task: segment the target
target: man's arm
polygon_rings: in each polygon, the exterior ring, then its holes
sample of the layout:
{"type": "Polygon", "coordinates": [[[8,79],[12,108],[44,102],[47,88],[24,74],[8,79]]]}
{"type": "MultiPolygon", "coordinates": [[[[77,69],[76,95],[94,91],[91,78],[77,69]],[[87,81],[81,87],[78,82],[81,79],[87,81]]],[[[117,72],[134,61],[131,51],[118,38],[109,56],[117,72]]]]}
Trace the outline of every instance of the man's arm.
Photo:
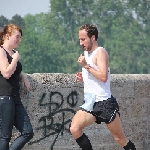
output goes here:
{"type": "Polygon", "coordinates": [[[102,48],[99,50],[98,51],[96,55],[96,65],[97,65],[99,70],[94,69],[94,68],[89,66],[88,64],[84,66],[85,68],[86,69],[95,77],[103,82],[106,82],[108,77],[108,70],[109,60],[108,56],[109,58],[107,51],[103,48],[102,48]]]}

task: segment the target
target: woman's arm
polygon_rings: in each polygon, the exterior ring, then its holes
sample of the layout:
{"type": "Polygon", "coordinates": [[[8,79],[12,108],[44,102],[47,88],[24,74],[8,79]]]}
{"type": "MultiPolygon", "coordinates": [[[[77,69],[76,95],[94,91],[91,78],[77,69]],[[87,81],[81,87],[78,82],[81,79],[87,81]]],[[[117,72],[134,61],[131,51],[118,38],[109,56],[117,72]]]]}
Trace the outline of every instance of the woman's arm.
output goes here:
{"type": "Polygon", "coordinates": [[[18,52],[12,55],[12,59],[13,58],[11,63],[9,64],[6,53],[0,46],[0,68],[1,74],[2,74],[4,78],[9,79],[16,69],[17,63],[20,58],[19,53],[18,52]]]}

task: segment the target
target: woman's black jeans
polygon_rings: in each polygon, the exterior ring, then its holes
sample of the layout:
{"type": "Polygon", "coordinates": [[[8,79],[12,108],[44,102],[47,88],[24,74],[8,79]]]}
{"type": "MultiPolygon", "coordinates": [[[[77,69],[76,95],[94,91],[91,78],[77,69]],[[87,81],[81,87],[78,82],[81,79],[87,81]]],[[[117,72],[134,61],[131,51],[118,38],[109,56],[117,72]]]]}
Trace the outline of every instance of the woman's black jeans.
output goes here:
{"type": "Polygon", "coordinates": [[[21,150],[28,141],[33,138],[33,131],[32,126],[30,122],[29,116],[28,116],[26,111],[21,101],[20,97],[18,97],[0,96],[0,150],[21,150]],[[10,146],[9,148],[9,146],[10,138],[11,140],[13,126],[15,126],[17,130],[18,129],[21,134],[10,146]]]}

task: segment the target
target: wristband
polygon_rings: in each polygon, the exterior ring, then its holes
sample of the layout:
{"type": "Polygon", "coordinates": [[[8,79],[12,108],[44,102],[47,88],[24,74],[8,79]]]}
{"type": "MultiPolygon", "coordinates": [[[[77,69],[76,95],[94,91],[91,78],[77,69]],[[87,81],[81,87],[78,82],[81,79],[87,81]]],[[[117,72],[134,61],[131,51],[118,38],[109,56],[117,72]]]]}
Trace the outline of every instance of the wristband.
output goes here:
{"type": "Polygon", "coordinates": [[[87,68],[86,66],[85,69],[90,70],[88,69],[92,68],[89,64],[87,68]]]}

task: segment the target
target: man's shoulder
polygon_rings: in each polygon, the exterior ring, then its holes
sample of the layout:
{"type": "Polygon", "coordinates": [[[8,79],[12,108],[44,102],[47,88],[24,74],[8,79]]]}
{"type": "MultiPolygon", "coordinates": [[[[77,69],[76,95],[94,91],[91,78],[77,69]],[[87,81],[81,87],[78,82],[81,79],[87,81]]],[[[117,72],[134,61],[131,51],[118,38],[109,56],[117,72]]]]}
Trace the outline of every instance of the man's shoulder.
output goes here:
{"type": "Polygon", "coordinates": [[[97,49],[97,54],[100,54],[107,53],[106,49],[103,47],[99,47],[98,51],[97,49]]]}

